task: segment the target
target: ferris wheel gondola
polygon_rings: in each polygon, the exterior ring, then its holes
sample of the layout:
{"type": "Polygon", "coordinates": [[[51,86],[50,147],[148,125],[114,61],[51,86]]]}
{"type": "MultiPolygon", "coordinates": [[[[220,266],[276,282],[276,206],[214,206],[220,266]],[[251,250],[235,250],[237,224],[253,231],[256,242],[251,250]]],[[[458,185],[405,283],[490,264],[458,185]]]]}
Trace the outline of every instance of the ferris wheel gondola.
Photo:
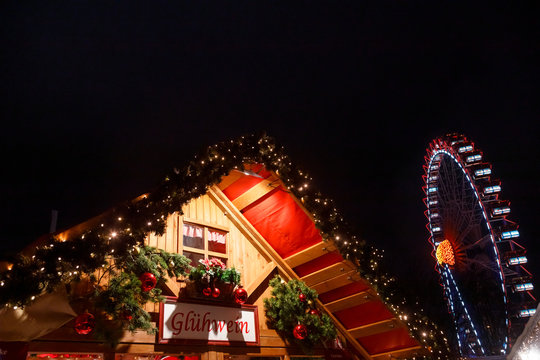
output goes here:
{"type": "Polygon", "coordinates": [[[462,134],[451,134],[434,140],[429,145],[425,159],[424,191],[430,241],[447,303],[454,322],[457,345],[462,356],[481,356],[505,354],[521,330],[525,319],[534,313],[534,302],[532,276],[525,267],[527,263],[526,249],[519,243],[520,234],[518,224],[508,219],[511,210],[509,201],[500,199],[502,188],[501,181],[493,178],[493,169],[491,164],[485,160],[483,152],[462,134]]]}

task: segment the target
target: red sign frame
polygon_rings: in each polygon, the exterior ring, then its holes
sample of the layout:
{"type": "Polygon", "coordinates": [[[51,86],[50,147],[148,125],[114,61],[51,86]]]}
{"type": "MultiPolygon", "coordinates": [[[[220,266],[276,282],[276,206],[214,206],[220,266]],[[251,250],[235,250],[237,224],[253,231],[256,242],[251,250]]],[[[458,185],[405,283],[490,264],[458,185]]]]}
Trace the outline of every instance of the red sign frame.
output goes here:
{"type": "Polygon", "coordinates": [[[236,346],[260,346],[260,334],[258,314],[258,307],[255,305],[249,305],[245,304],[239,305],[214,301],[192,300],[180,299],[173,297],[166,297],[165,302],[160,302],[159,321],[158,343],[161,344],[186,345],[213,345],[236,346]],[[184,339],[163,339],[164,322],[164,309],[166,304],[183,304],[181,303],[201,305],[216,308],[235,308],[248,310],[253,312],[254,317],[255,341],[239,341],[217,340],[184,339]]]}

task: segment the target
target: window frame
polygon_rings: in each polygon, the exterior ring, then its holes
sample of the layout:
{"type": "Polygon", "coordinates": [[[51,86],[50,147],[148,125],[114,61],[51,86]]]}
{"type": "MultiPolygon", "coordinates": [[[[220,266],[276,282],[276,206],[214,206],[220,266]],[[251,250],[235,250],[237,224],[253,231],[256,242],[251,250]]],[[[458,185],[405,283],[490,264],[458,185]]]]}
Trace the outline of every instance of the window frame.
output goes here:
{"type": "MultiPolygon", "coordinates": [[[[230,259],[229,254],[230,233],[229,228],[221,225],[206,222],[194,219],[182,218],[181,225],[179,228],[178,254],[184,255],[184,251],[198,254],[208,259],[212,257],[223,259],[225,259],[225,263],[228,265],[230,259]],[[190,225],[199,227],[203,229],[203,241],[204,249],[194,248],[195,247],[184,246],[183,233],[184,225],[190,225]],[[210,230],[218,231],[225,233],[226,246],[225,253],[221,253],[213,251],[209,251],[208,239],[210,230]]],[[[197,266],[197,264],[192,264],[192,266],[197,266]]]]}

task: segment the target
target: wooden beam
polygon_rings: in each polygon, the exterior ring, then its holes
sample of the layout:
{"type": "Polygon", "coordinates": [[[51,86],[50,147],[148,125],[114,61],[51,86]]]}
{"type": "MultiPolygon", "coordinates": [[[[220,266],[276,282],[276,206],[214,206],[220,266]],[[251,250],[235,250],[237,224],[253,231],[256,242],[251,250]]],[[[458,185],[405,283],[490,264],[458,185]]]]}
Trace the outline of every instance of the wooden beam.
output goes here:
{"type": "Polygon", "coordinates": [[[298,278],[294,271],[284,262],[280,256],[265,239],[232,203],[220,189],[214,186],[208,190],[208,194],[225,213],[229,219],[233,222],[256,249],[269,261],[274,261],[278,267],[287,275],[288,279],[298,278]]]}
{"type": "Polygon", "coordinates": [[[376,299],[378,297],[371,288],[368,290],[351,295],[326,304],[325,305],[327,309],[331,312],[336,312],[342,310],[368,302],[376,299]]]}
{"type": "Polygon", "coordinates": [[[355,270],[354,266],[350,262],[346,261],[341,261],[343,262],[336,263],[312,273],[305,276],[301,279],[310,287],[321,282],[330,280],[346,272],[349,272],[355,270]]]}
{"type": "Polygon", "coordinates": [[[276,183],[277,178],[273,174],[268,178],[263,180],[254,186],[249,189],[245,192],[232,201],[233,205],[239,210],[241,211],[248,206],[264,196],[275,189],[280,185],[276,183]]]}
{"type": "MultiPolygon", "coordinates": [[[[291,268],[271,246],[264,238],[238,210],[223,193],[217,186],[213,186],[208,190],[208,194],[224,212],[228,213],[229,218],[240,230],[246,232],[246,237],[255,247],[255,248],[275,262],[279,271],[285,274],[291,279],[295,279],[300,280],[299,276],[291,268]]],[[[367,360],[372,360],[371,356],[347,330],[340,321],[335,318],[331,313],[327,311],[322,303],[317,299],[318,307],[326,313],[333,321],[337,329],[358,352],[362,356],[367,360]]],[[[351,278],[356,275],[360,279],[356,271],[350,273],[351,278]]]]}
{"type": "Polygon", "coordinates": [[[163,285],[167,288],[163,290],[165,293],[169,293],[176,297],[180,296],[179,295],[180,289],[181,288],[176,279],[176,278],[171,279],[171,278],[167,276],[166,281],[167,282],[163,285]]]}
{"type": "Polygon", "coordinates": [[[247,303],[252,304],[260,297],[268,286],[271,275],[277,273],[277,267],[274,262],[270,262],[265,266],[257,277],[245,288],[248,294],[248,299],[247,303]]]}
{"type": "Polygon", "coordinates": [[[300,265],[310,261],[327,253],[337,250],[335,245],[325,241],[316,244],[295,254],[292,255],[285,259],[286,263],[292,268],[300,265]]]}
{"type": "MultiPolygon", "coordinates": [[[[209,189],[207,193],[210,197],[223,212],[227,217],[238,229],[263,257],[269,262],[273,260],[273,254],[267,250],[266,246],[256,240],[263,239],[262,235],[249,223],[217,186],[214,186],[209,189]]],[[[290,277],[290,273],[284,272],[290,277]]],[[[291,269],[291,273],[293,273],[291,269]]]]}
{"type": "Polygon", "coordinates": [[[349,330],[353,337],[358,338],[356,339],[363,337],[377,334],[389,331],[403,326],[403,324],[399,322],[395,317],[391,319],[383,320],[381,321],[365,325],[355,328],[349,330]]]}
{"type": "Polygon", "coordinates": [[[418,346],[411,347],[388,352],[380,353],[372,355],[373,359],[376,360],[392,359],[401,358],[405,358],[416,353],[417,354],[421,354],[423,349],[422,346],[418,345],[418,346]]]}
{"type": "Polygon", "coordinates": [[[241,171],[236,170],[232,170],[227,176],[224,176],[218,186],[221,190],[223,190],[242,177],[246,175],[241,172],[241,171]]]}
{"type": "Polygon", "coordinates": [[[332,290],[349,284],[361,280],[360,276],[356,270],[352,270],[341,275],[315,285],[311,287],[319,293],[317,294],[321,294],[332,290]]]}

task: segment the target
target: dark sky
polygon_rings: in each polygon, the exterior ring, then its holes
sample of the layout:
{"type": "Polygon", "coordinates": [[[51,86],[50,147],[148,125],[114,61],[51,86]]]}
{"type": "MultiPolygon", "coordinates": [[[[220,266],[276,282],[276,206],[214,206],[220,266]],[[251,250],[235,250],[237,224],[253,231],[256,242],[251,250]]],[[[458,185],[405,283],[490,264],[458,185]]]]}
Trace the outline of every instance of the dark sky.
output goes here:
{"type": "Polygon", "coordinates": [[[65,228],[155,187],[172,167],[181,166],[204,146],[263,130],[284,146],[296,165],[313,175],[315,186],[337,202],[345,217],[365,239],[386,250],[403,284],[420,283],[435,276],[426,231],[421,189],[425,149],[431,139],[451,131],[463,132],[477,143],[503,183],[503,198],[512,200],[512,219],[517,220],[535,272],[540,276],[540,234],[537,223],[540,194],[539,178],[540,52],[539,7],[536,2],[455,4],[434,2],[397,2],[372,5],[361,1],[293,2],[287,1],[165,2],[99,1],[34,2],[4,1],[0,6],[0,93],[2,177],[0,251],[6,255],[48,231],[51,209],[59,210],[59,228],[65,228]]]}

